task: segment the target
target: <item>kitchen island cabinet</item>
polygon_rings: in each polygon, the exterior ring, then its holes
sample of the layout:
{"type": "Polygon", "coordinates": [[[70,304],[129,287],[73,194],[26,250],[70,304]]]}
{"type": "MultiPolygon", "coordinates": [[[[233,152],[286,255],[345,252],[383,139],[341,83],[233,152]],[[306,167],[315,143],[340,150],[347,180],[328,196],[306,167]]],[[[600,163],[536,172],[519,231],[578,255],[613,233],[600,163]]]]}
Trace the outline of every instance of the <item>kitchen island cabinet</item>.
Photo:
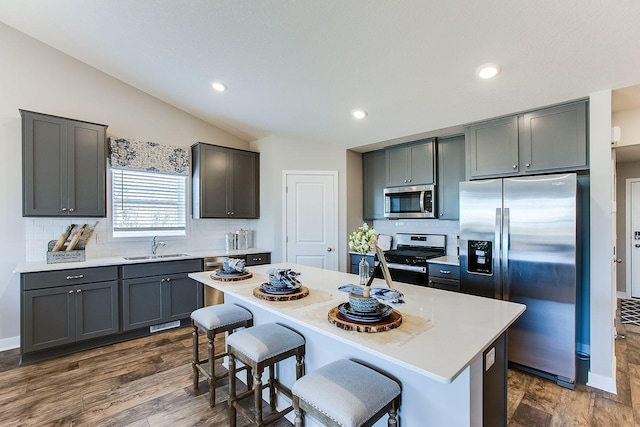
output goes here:
{"type": "Polygon", "coordinates": [[[23,150],[23,217],[39,216],[54,217],[60,216],[91,217],[106,217],[106,126],[28,111],[20,110],[22,118],[23,150]]]}
{"type": "MultiPolygon", "coordinates": [[[[253,277],[244,281],[225,283],[212,280],[207,273],[191,273],[190,277],[225,293],[225,303],[234,303],[248,308],[253,314],[255,324],[277,322],[290,327],[302,334],[306,341],[305,371],[310,372],[335,360],[343,358],[355,359],[376,367],[399,380],[402,385],[402,401],[399,413],[401,424],[407,426],[455,426],[506,425],[506,331],[525,309],[523,305],[503,301],[394,282],[394,286],[404,294],[406,303],[393,306],[403,315],[402,323],[398,328],[378,333],[363,333],[343,330],[328,322],[328,311],[348,300],[348,294],[337,290],[338,286],[352,281],[350,274],[294,264],[273,264],[251,268],[253,277]],[[253,297],[253,290],[266,280],[266,270],[272,267],[292,269],[302,274],[297,278],[311,291],[307,297],[292,301],[267,301],[253,297]]],[[[295,380],[294,361],[284,361],[278,371],[284,385],[290,387],[295,380]]],[[[374,278],[373,287],[385,287],[383,280],[374,278]]],[[[386,420],[380,420],[375,426],[386,425],[386,420]]],[[[308,426],[314,425],[310,416],[308,426]]],[[[283,397],[281,405],[287,405],[283,397]]]]}

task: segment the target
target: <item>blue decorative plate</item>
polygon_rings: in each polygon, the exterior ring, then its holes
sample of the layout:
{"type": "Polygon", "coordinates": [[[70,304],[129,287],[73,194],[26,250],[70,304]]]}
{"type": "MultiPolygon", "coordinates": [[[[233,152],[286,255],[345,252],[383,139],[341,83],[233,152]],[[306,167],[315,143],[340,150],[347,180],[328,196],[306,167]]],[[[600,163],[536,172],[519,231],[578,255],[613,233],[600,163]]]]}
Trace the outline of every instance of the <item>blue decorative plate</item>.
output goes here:
{"type": "Polygon", "coordinates": [[[346,302],[341,304],[337,307],[339,312],[345,317],[350,320],[361,322],[377,322],[386,318],[390,316],[393,312],[394,308],[385,304],[380,304],[376,310],[372,312],[367,313],[359,312],[353,309],[348,302],[346,302]]]}
{"type": "Polygon", "coordinates": [[[242,272],[236,271],[230,272],[220,269],[215,271],[216,276],[223,277],[232,277],[244,275],[248,273],[248,271],[246,270],[242,272]]]}
{"type": "Polygon", "coordinates": [[[301,284],[294,287],[277,287],[273,286],[268,283],[263,283],[261,286],[261,290],[266,293],[270,294],[279,295],[283,295],[295,293],[299,291],[301,284]]]}

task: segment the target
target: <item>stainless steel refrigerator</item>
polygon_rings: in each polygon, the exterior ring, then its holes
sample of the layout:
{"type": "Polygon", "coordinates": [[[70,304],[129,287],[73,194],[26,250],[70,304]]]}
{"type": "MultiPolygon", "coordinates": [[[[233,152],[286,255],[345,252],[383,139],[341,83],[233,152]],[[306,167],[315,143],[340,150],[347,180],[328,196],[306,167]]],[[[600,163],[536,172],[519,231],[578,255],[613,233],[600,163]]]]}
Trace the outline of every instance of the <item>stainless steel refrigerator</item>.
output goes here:
{"type": "Polygon", "coordinates": [[[511,301],[525,304],[527,309],[508,331],[508,361],[555,379],[561,385],[573,387],[576,375],[577,227],[577,178],[574,173],[472,181],[460,183],[460,284],[461,292],[511,301]]]}

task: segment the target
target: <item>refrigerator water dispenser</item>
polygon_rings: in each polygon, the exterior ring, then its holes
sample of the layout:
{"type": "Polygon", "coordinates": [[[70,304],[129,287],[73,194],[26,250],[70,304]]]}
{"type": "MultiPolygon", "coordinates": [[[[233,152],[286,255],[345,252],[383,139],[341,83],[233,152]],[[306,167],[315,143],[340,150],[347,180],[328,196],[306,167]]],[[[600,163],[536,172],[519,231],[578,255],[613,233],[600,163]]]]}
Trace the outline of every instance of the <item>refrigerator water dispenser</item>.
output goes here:
{"type": "Polygon", "coordinates": [[[467,271],[470,273],[490,275],[493,275],[492,265],[493,267],[492,245],[492,241],[482,241],[468,240],[468,267],[467,271]]]}

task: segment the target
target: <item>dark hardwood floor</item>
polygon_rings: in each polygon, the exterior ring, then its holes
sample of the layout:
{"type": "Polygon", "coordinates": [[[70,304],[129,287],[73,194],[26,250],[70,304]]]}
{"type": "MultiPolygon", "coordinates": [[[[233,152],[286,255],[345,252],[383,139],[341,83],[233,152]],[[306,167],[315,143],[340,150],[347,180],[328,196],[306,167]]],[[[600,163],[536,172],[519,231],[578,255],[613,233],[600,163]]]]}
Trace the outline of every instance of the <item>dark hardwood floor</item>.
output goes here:
{"type": "MultiPolygon", "coordinates": [[[[217,387],[217,406],[209,409],[207,398],[208,388],[204,380],[196,394],[192,388],[191,353],[191,328],[184,328],[24,366],[18,366],[18,350],[0,352],[0,426],[172,426],[228,426],[226,398],[227,394],[226,380],[217,387]]],[[[508,417],[510,426],[629,426],[640,425],[640,327],[621,325],[617,330],[626,337],[616,339],[618,395],[614,395],[579,384],[574,391],[563,388],[550,381],[516,371],[509,370],[508,417]]],[[[237,426],[242,427],[250,424],[239,414],[237,426]]],[[[287,420],[280,420],[275,427],[292,426],[287,420]]],[[[205,341],[201,340],[201,354],[205,354],[205,341]]]]}

